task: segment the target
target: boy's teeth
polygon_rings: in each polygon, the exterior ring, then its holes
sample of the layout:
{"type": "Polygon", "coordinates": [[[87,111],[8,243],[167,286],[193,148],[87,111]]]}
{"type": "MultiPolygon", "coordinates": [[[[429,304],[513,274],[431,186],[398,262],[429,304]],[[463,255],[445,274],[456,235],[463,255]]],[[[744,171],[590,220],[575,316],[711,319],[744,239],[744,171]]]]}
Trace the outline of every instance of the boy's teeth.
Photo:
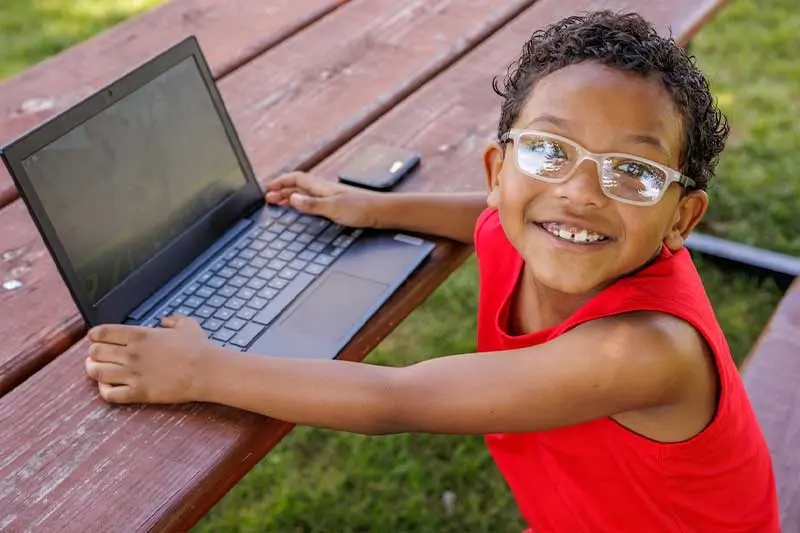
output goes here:
{"type": "Polygon", "coordinates": [[[606,240],[606,237],[600,234],[586,230],[586,229],[574,227],[569,227],[554,223],[546,223],[541,225],[545,230],[554,235],[571,242],[580,243],[592,243],[606,240]]]}

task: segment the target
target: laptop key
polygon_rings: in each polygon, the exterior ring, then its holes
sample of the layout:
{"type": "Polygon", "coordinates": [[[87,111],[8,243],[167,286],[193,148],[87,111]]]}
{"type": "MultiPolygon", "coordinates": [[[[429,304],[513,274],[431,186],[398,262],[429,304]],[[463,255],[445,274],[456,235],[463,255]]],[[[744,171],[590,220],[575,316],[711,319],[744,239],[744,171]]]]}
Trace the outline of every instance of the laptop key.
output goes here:
{"type": "Polygon", "coordinates": [[[267,242],[260,240],[255,240],[248,248],[251,250],[257,251],[257,252],[262,250],[263,249],[267,246],[267,242]]]}
{"type": "Polygon", "coordinates": [[[204,300],[196,296],[192,296],[188,298],[184,301],[184,306],[194,309],[202,305],[204,300]]]}
{"type": "Polygon", "coordinates": [[[193,315],[204,319],[209,318],[213,315],[215,310],[211,306],[204,305],[193,312],[193,315]]]}
{"type": "Polygon", "coordinates": [[[296,254],[296,253],[288,250],[284,250],[278,255],[278,259],[280,260],[287,261],[291,261],[295,258],[296,254]]]}
{"type": "MultiPolygon", "coordinates": [[[[300,273],[293,281],[289,282],[283,290],[263,309],[253,318],[253,321],[261,324],[268,325],[307,287],[308,287],[315,278],[307,273],[300,273]]],[[[277,279],[272,281],[278,281],[277,279]]]]}
{"type": "Polygon", "coordinates": [[[245,287],[247,287],[257,291],[264,287],[267,283],[267,281],[263,279],[259,278],[254,278],[249,280],[245,287]]]}
{"type": "Polygon", "coordinates": [[[248,279],[242,276],[235,276],[235,277],[230,280],[229,279],[229,284],[233,286],[234,287],[240,288],[244,286],[248,279]]]}
{"type": "Polygon", "coordinates": [[[313,251],[309,250],[305,250],[299,254],[298,259],[301,260],[305,261],[309,261],[313,260],[316,255],[317,254],[313,251]]]}
{"type": "Polygon", "coordinates": [[[320,252],[324,250],[326,246],[325,243],[320,242],[318,241],[314,241],[316,242],[312,242],[308,247],[308,251],[309,250],[313,252],[320,252]]]}
{"type": "Polygon", "coordinates": [[[191,308],[184,306],[180,306],[175,310],[174,314],[180,316],[184,316],[186,317],[190,316],[193,310],[191,308]]]}
{"type": "Polygon", "coordinates": [[[293,211],[287,211],[278,219],[280,223],[287,224],[291,224],[295,222],[300,216],[299,214],[293,211]]]}
{"type": "Polygon", "coordinates": [[[214,275],[211,271],[207,271],[202,274],[201,274],[197,280],[198,283],[204,284],[208,282],[212,277],[214,275]]]}
{"type": "Polygon", "coordinates": [[[220,341],[224,343],[230,340],[234,336],[236,332],[227,328],[223,328],[216,332],[212,335],[212,339],[220,341]]]}
{"type": "Polygon", "coordinates": [[[236,316],[246,321],[251,320],[255,315],[258,311],[246,307],[241,309],[237,312],[236,316]]]}
{"type": "Polygon", "coordinates": [[[225,303],[225,307],[235,310],[237,310],[244,306],[246,302],[242,299],[238,298],[232,298],[225,303]]]}
{"type": "Polygon", "coordinates": [[[269,287],[271,287],[275,289],[279,289],[279,290],[284,288],[288,285],[288,281],[284,279],[279,278],[275,278],[269,282],[269,287]]]}
{"type": "Polygon", "coordinates": [[[226,303],[226,299],[221,296],[216,295],[206,301],[207,305],[217,308],[221,307],[226,303]]]}
{"type": "Polygon", "coordinates": [[[249,278],[253,277],[258,271],[259,270],[252,266],[246,266],[239,271],[239,275],[244,277],[249,278]]]}
{"type": "Polygon", "coordinates": [[[279,277],[280,277],[287,280],[291,280],[295,278],[299,272],[296,270],[288,267],[286,268],[280,272],[279,277]]]}
{"type": "Polygon", "coordinates": [[[278,271],[284,268],[287,264],[287,262],[279,259],[273,259],[268,265],[269,268],[274,270],[278,270],[278,271]]]}
{"type": "Polygon", "coordinates": [[[202,327],[204,330],[212,332],[219,330],[223,326],[223,322],[218,319],[214,318],[210,318],[203,322],[202,327]]]}
{"type": "Polygon", "coordinates": [[[314,261],[314,262],[321,265],[326,266],[331,265],[335,258],[327,254],[321,254],[316,257],[314,261]]]}
{"type": "Polygon", "coordinates": [[[313,240],[314,236],[308,233],[303,233],[298,236],[297,241],[303,244],[307,244],[311,242],[313,240]]]}
{"type": "Polygon", "coordinates": [[[295,241],[294,241],[287,246],[287,250],[289,250],[293,252],[298,252],[302,251],[305,247],[306,246],[302,243],[295,241]]]}
{"type": "Polygon", "coordinates": [[[213,295],[215,291],[211,288],[207,286],[203,286],[195,292],[195,296],[196,296],[203,299],[207,299],[213,295]]]}
{"type": "Polygon", "coordinates": [[[224,321],[231,319],[234,315],[234,311],[226,308],[220,308],[214,314],[214,318],[224,321]]]}
{"type": "Polygon", "coordinates": [[[237,297],[246,301],[250,300],[255,294],[255,291],[252,289],[246,287],[241,289],[240,289],[236,295],[237,297]]]}
{"type": "Polygon", "coordinates": [[[215,276],[208,280],[207,285],[216,289],[218,289],[225,285],[226,280],[224,278],[217,276],[215,276]]]}
{"type": "Polygon", "coordinates": [[[232,268],[237,270],[243,267],[248,263],[243,259],[236,257],[236,258],[231,260],[228,264],[228,266],[232,268]]]}
{"type": "Polygon", "coordinates": [[[277,238],[279,234],[273,231],[268,230],[263,233],[262,234],[259,239],[260,240],[267,243],[274,241],[277,238]]]}
{"type": "Polygon", "coordinates": [[[268,300],[273,298],[278,294],[278,290],[268,287],[267,287],[258,292],[258,296],[261,298],[267,299],[268,300]]]}
{"type": "Polygon", "coordinates": [[[318,275],[322,273],[325,269],[325,267],[321,265],[317,264],[311,264],[306,267],[305,272],[306,272],[313,275],[318,275]]]}
{"type": "Polygon", "coordinates": [[[310,222],[308,226],[305,231],[310,234],[315,236],[323,232],[331,223],[327,220],[318,218],[310,222]]]}
{"type": "Polygon", "coordinates": [[[192,283],[184,290],[183,294],[188,295],[186,296],[191,295],[195,293],[201,286],[200,284],[196,283],[192,283]]]}
{"type": "Polygon", "coordinates": [[[258,277],[266,280],[270,280],[275,277],[278,273],[278,271],[270,268],[266,268],[262,270],[257,274],[258,277]]]}
{"type": "Polygon", "coordinates": [[[250,261],[250,265],[260,270],[261,269],[267,265],[268,261],[262,257],[259,256],[254,258],[250,261]]]}
{"type": "Polygon", "coordinates": [[[170,306],[177,307],[181,306],[183,303],[187,298],[187,296],[183,294],[179,294],[179,295],[174,297],[169,303],[170,306]]]}
{"type": "Polygon", "coordinates": [[[230,285],[225,285],[225,286],[219,289],[216,294],[217,294],[226,298],[230,298],[232,296],[237,293],[237,288],[234,287],[230,285]]]}
{"type": "Polygon", "coordinates": [[[296,259],[289,264],[289,268],[291,268],[299,271],[304,269],[308,264],[308,262],[302,260],[296,259]]]}
{"type": "MultiPolygon", "coordinates": [[[[235,317],[226,322],[225,326],[228,330],[232,330],[232,333],[239,330],[246,325],[246,322],[240,318],[235,317]]],[[[225,341],[230,340],[228,339],[224,339],[225,341]]]]}
{"type": "Polygon", "coordinates": [[[279,252],[278,250],[270,248],[266,248],[259,253],[259,257],[261,257],[267,259],[271,259],[277,256],[279,252]]]}
{"type": "Polygon", "coordinates": [[[227,266],[217,271],[217,276],[224,277],[222,278],[228,279],[232,277],[236,274],[236,270],[235,269],[228,266],[227,266]]]}
{"type": "Polygon", "coordinates": [[[259,324],[255,323],[248,324],[238,332],[234,336],[230,341],[230,344],[243,348],[247,347],[265,328],[259,324]]]}
{"type": "Polygon", "coordinates": [[[266,299],[257,297],[250,300],[247,304],[247,306],[252,308],[258,310],[262,309],[268,302],[266,299]]]}
{"type": "Polygon", "coordinates": [[[250,260],[256,256],[258,252],[249,248],[242,250],[238,255],[238,257],[246,261],[250,260]]]}

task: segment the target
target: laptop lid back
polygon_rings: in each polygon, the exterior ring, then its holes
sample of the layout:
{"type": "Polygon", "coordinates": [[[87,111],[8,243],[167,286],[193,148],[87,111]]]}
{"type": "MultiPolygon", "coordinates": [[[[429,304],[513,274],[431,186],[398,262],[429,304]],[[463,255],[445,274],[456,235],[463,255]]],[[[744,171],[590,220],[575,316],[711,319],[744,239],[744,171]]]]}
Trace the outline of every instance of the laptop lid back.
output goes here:
{"type": "Polygon", "coordinates": [[[3,149],[3,158],[85,320],[91,325],[123,321],[128,313],[182,270],[245,214],[263,203],[263,197],[196,41],[192,36],[3,149]]]}

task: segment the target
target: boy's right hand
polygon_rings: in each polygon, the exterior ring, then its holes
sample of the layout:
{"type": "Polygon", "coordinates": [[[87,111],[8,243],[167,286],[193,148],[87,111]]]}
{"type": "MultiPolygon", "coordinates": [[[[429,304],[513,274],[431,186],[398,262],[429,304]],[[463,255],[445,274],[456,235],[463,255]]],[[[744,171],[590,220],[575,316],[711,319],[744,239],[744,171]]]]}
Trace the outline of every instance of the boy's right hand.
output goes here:
{"type": "Polygon", "coordinates": [[[286,207],[289,206],[303,213],[322,216],[342,225],[353,227],[378,227],[378,202],[381,198],[381,193],[365,190],[316,177],[304,172],[297,171],[280,176],[267,185],[266,199],[268,203],[286,207]]]}

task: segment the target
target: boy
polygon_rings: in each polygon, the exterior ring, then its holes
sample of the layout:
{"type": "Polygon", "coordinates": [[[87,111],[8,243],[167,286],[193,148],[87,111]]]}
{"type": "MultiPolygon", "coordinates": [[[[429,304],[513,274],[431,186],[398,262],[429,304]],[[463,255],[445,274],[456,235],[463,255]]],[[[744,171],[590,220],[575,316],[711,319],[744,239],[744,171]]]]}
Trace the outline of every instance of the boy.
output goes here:
{"type": "Polygon", "coordinates": [[[498,92],[504,99],[497,140],[483,154],[489,195],[382,194],[353,189],[299,173],[284,176],[269,185],[266,200],[353,226],[389,227],[444,236],[475,244],[480,270],[478,353],[443,357],[401,369],[323,360],[295,360],[230,353],[210,342],[192,319],[171,317],[157,330],[111,325],[94,328],[86,369],[107,401],[165,403],[199,401],[222,403],[292,422],[369,434],[412,432],[482,434],[533,532],[625,531],[778,532],[776,495],[770,457],[724,338],[683,242],[707,210],[706,190],[729,129],[711,98],[705,78],[675,42],[661,38],[640,16],[602,12],[564,20],[532,36],[498,92]]]}

